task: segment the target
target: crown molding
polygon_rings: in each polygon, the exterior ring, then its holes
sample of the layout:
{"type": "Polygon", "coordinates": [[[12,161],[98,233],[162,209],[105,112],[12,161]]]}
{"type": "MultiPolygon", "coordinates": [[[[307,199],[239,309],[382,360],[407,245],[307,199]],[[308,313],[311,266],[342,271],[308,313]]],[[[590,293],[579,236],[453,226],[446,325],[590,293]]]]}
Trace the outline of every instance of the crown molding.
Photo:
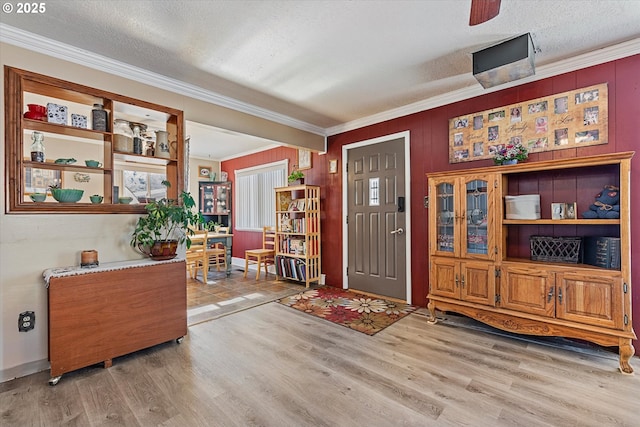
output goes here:
{"type": "Polygon", "coordinates": [[[512,82],[485,90],[469,74],[469,87],[438,95],[410,104],[331,127],[325,129],[275,112],[239,101],[196,86],[192,85],[81,49],[40,36],[0,23],[0,41],[60,59],[187,96],[297,129],[326,137],[386,121],[512,87],[634,55],[640,53],[640,37],[619,44],[592,51],[575,57],[538,67],[534,76],[512,82]]]}
{"type": "Polygon", "coordinates": [[[242,102],[199,87],[106,57],[34,34],[5,24],[0,23],[0,41],[66,61],[77,64],[142,83],[213,104],[318,135],[325,136],[325,129],[266,109],[242,102]]]}
{"type": "Polygon", "coordinates": [[[583,54],[572,58],[541,66],[536,68],[536,74],[527,78],[505,84],[489,89],[484,89],[470,76],[470,86],[465,88],[453,91],[400,107],[332,127],[326,129],[326,135],[330,136],[383,122],[467,99],[550,77],[604,63],[630,56],[640,53],[640,37],[622,43],[583,54]]]}

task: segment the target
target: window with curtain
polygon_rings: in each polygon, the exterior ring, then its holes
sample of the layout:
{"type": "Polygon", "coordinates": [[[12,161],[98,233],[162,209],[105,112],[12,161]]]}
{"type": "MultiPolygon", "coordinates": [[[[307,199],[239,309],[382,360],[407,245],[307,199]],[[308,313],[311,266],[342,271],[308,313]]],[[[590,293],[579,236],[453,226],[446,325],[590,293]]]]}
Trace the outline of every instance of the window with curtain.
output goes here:
{"type": "Polygon", "coordinates": [[[235,171],[235,196],[234,200],[235,220],[235,228],[239,230],[251,231],[262,231],[262,226],[275,226],[275,198],[273,188],[286,186],[288,166],[288,160],[272,163],[235,171]]]}

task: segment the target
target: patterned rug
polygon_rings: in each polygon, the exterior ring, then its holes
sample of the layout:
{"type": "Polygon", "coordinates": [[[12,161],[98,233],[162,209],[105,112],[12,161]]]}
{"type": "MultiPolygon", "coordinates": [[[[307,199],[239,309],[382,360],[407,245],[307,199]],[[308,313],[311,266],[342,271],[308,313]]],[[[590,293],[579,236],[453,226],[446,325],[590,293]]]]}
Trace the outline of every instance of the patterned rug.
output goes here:
{"type": "Polygon", "coordinates": [[[336,288],[326,286],[313,290],[308,290],[276,301],[282,304],[369,335],[373,335],[409,314],[418,308],[407,304],[394,302],[336,288]]]}

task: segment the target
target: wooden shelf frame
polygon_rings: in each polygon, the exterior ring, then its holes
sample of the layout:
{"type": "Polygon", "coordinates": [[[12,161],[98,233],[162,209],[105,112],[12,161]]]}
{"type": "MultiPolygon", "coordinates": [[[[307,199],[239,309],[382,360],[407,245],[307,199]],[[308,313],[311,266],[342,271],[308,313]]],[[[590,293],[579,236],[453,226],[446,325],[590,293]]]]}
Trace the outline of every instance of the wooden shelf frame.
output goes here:
{"type": "Polygon", "coordinates": [[[276,226],[276,246],[275,250],[276,276],[277,281],[281,278],[301,282],[308,288],[312,282],[320,283],[321,269],[321,244],[320,213],[320,187],[309,185],[298,185],[294,186],[275,188],[276,226]],[[285,271],[280,264],[281,260],[295,264],[304,263],[304,280],[291,275],[279,274],[285,271]],[[305,253],[292,253],[284,246],[289,245],[292,239],[304,242],[305,253]],[[289,210],[290,202],[297,202],[304,203],[304,208],[297,210],[289,210]],[[282,227],[286,221],[291,221],[291,229],[282,227]]]}
{"type": "Polygon", "coordinates": [[[184,121],[183,111],[168,107],[16,68],[5,66],[5,149],[6,193],[5,210],[7,214],[41,213],[58,214],[80,213],[91,214],[118,213],[145,213],[144,204],[126,205],[117,203],[113,193],[115,161],[164,167],[167,180],[172,184],[167,190],[167,198],[177,199],[185,184],[184,121]],[[80,203],[59,203],[55,202],[33,203],[24,194],[25,166],[41,169],[65,172],[76,172],[102,175],[104,202],[100,204],[80,203]],[[169,132],[169,141],[176,141],[175,154],[171,159],[116,152],[113,146],[113,120],[126,115],[117,108],[125,108],[135,111],[149,111],[153,117],[166,117],[165,130],[169,132]],[[85,140],[89,143],[102,145],[102,168],[91,168],[78,164],[63,165],[48,161],[41,163],[24,159],[26,131],[37,131],[56,136],[60,139],[68,138],[85,140]],[[54,102],[58,100],[80,104],[89,109],[95,104],[102,104],[109,113],[108,131],[99,131],[23,118],[26,99],[32,94],[50,99],[54,102]]]}

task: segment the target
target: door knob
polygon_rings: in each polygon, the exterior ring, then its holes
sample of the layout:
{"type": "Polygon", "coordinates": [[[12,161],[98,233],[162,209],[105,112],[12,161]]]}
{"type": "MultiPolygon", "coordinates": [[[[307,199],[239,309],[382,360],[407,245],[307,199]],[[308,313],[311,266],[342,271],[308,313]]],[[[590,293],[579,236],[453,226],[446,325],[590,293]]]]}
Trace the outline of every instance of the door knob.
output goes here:
{"type": "Polygon", "coordinates": [[[404,233],[404,229],[402,228],[398,228],[398,229],[391,231],[390,234],[398,234],[400,235],[404,233]]]}

